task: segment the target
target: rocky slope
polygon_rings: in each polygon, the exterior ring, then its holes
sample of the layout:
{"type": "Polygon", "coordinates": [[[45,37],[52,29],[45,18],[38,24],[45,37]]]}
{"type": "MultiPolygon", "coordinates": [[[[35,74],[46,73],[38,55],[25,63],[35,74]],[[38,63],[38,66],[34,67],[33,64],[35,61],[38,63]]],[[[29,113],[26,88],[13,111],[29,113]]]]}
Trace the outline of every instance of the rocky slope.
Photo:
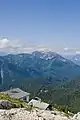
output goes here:
{"type": "Polygon", "coordinates": [[[0,110],[0,120],[69,120],[71,119],[67,117],[62,113],[56,111],[54,112],[55,111],[52,112],[44,110],[34,110],[30,112],[24,109],[12,109],[10,110],[0,110]]]}
{"type": "Polygon", "coordinates": [[[80,113],[78,113],[73,116],[73,114],[68,111],[68,112],[67,114],[63,112],[59,111],[58,110],[54,108],[53,111],[43,110],[41,110],[37,108],[32,108],[26,104],[25,103],[25,107],[24,105],[22,109],[20,106],[15,106],[15,102],[11,102],[7,100],[0,100],[0,120],[80,120],[80,113]]]}
{"type": "Polygon", "coordinates": [[[31,111],[27,111],[26,109],[22,108],[14,108],[16,109],[6,110],[2,110],[1,108],[0,113],[0,120],[80,120],[80,113],[77,114],[72,117],[67,116],[65,113],[54,110],[55,111],[49,111],[43,110],[35,109],[31,111]]]}

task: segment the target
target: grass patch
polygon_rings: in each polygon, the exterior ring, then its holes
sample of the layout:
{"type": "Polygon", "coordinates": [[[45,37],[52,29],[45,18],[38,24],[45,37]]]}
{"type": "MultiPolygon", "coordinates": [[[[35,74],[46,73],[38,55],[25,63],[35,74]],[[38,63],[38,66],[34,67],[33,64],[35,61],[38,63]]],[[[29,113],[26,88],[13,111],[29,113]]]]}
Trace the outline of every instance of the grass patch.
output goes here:
{"type": "Polygon", "coordinates": [[[15,105],[15,108],[27,107],[28,106],[27,103],[18,99],[12,98],[8,95],[3,93],[0,93],[0,100],[7,100],[11,102],[15,105]]]}

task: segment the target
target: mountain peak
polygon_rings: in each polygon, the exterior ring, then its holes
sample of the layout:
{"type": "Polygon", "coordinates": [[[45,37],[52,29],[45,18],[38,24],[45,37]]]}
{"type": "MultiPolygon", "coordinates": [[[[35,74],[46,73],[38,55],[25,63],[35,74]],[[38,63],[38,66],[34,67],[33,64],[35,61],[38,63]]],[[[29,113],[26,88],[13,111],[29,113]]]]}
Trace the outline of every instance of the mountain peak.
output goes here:
{"type": "Polygon", "coordinates": [[[55,52],[50,51],[44,52],[46,51],[35,51],[31,54],[37,57],[41,57],[39,58],[47,60],[52,59],[57,56],[59,55],[55,52]]]}

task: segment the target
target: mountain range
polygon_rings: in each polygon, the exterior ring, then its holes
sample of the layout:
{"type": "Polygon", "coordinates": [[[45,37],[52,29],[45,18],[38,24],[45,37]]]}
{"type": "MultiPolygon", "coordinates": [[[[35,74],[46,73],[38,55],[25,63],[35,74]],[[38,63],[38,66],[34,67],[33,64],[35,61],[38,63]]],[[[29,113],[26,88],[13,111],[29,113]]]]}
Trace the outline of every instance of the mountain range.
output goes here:
{"type": "Polygon", "coordinates": [[[42,100],[52,104],[56,105],[56,104],[62,108],[64,108],[68,107],[71,111],[75,113],[79,111],[80,111],[80,70],[80,66],[71,60],[72,59],[62,57],[62,56],[54,52],[43,52],[35,51],[31,53],[23,53],[12,55],[14,54],[9,54],[4,56],[0,56],[0,89],[1,91],[11,88],[18,87],[22,89],[31,93],[31,98],[35,97],[36,96],[40,97],[42,100]]]}
{"type": "Polygon", "coordinates": [[[15,54],[17,55],[9,54],[4,56],[0,56],[0,85],[1,83],[0,87],[3,88],[8,88],[13,85],[14,85],[15,82],[15,87],[17,83],[17,87],[19,86],[18,84],[23,82],[23,80],[32,79],[39,79],[41,83],[41,85],[48,84],[55,84],[60,82],[69,80],[75,77],[80,76],[80,66],[76,64],[70,60],[67,59],[54,52],[43,52],[35,51],[30,54],[28,53],[15,54]]]}
{"type": "Polygon", "coordinates": [[[65,55],[64,57],[70,60],[76,64],[80,66],[80,54],[75,54],[73,55],[65,55]]]}

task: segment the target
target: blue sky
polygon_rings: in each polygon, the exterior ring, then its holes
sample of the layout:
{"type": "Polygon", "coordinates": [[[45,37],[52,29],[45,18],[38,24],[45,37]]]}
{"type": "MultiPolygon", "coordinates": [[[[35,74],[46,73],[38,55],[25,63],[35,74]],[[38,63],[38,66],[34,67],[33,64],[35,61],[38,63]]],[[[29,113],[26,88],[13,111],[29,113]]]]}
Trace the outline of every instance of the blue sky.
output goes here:
{"type": "Polygon", "coordinates": [[[10,47],[9,50],[12,50],[11,46],[14,47],[12,46],[16,47],[13,49],[17,49],[17,44],[19,49],[19,47],[24,47],[24,45],[27,52],[27,48],[33,49],[50,48],[54,51],[61,52],[66,48],[65,50],[76,51],[80,51],[80,0],[0,0],[0,36],[3,37],[3,36],[8,38],[1,38],[0,43],[2,47],[1,46],[1,50],[8,49],[8,47],[10,47]]]}

